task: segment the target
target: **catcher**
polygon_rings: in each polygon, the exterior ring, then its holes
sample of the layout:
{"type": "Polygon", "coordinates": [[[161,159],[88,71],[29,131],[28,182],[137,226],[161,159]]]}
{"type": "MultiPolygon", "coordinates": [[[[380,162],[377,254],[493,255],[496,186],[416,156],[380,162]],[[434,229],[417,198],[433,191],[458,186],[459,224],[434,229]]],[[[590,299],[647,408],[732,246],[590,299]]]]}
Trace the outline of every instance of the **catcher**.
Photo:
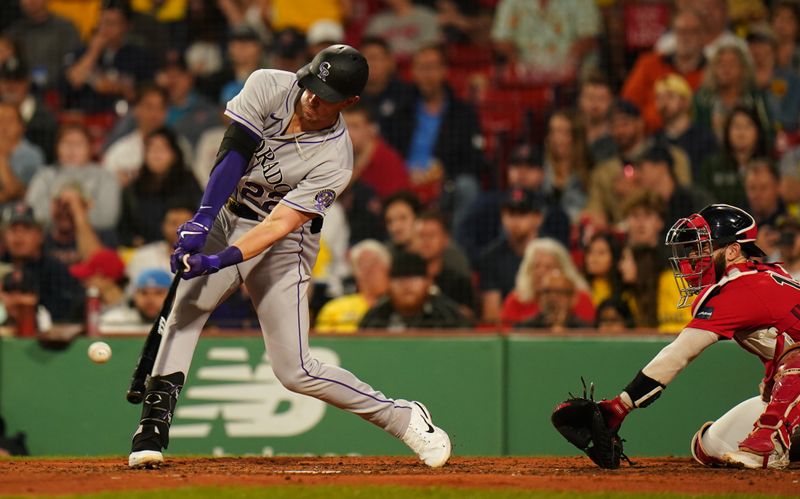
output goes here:
{"type": "Polygon", "coordinates": [[[658,398],[669,383],[699,354],[718,341],[733,339],[744,349],[760,358],[765,367],[765,375],[760,387],[761,395],[744,401],[730,410],[717,421],[704,424],[693,437],[691,447],[693,458],[703,465],[751,468],[785,468],[788,464],[792,438],[800,422],[800,286],[780,265],[760,263],[752,258],[764,257],[764,252],[756,245],[757,229],[754,219],[747,212],[730,205],[714,204],[689,217],[678,220],[668,232],[666,243],[672,250],[671,263],[681,297],[678,307],[686,306],[693,296],[692,319],[672,343],[661,350],[634,378],[616,398],[595,403],[591,398],[573,398],[559,405],[552,415],[553,424],[569,440],[588,454],[599,467],[616,468],[624,456],[618,431],[624,419],[633,409],[648,406],[658,398]]]}

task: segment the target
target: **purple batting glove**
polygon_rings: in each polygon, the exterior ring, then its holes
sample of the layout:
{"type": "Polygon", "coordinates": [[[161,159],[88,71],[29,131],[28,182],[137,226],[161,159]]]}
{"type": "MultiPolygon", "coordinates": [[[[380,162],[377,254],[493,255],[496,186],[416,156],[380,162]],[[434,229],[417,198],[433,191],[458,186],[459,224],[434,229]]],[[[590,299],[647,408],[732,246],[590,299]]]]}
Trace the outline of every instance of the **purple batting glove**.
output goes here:
{"type": "Polygon", "coordinates": [[[206,239],[213,223],[213,219],[207,215],[198,212],[194,217],[180,226],[177,230],[178,239],[176,247],[186,253],[195,253],[201,251],[205,245],[206,239]]]}
{"type": "Polygon", "coordinates": [[[188,255],[189,254],[182,249],[176,244],[173,252],[170,257],[170,267],[173,274],[177,273],[178,269],[183,267],[182,259],[184,255],[188,255]]]}
{"type": "Polygon", "coordinates": [[[205,255],[197,253],[198,254],[184,254],[181,260],[184,270],[182,278],[186,280],[194,278],[203,275],[207,275],[215,273],[220,270],[221,266],[218,255],[205,255]]]}
{"type": "Polygon", "coordinates": [[[215,273],[222,268],[237,264],[243,261],[243,257],[241,251],[235,246],[231,246],[218,253],[213,255],[193,254],[185,254],[180,257],[181,265],[183,265],[184,271],[182,275],[182,279],[191,279],[203,275],[207,275],[215,273]]]}

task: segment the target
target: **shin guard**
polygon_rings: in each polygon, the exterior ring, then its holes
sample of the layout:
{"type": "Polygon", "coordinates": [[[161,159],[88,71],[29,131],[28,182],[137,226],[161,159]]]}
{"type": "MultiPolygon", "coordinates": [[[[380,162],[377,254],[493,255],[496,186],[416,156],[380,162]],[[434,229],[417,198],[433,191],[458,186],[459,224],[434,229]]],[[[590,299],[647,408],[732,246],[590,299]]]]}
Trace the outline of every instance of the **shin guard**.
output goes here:
{"type": "Polygon", "coordinates": [[[768,456],[774,452],[785,453],[791,446],[791,436],[800,424],[800,378],[800,349],[792,349],[781,359],[774,378],[774,384],[767,407],[756,422],[753,431],[740,443],[739,448],[745,451],[764,456],[768,456]]]}
{"type": "Polygon", "coordinates": [[[143,404],[142,413],[138,429],[134,435],[132,447],[134,451],[149,450],[155,450],[159,451],[168,447],[169,439],[169,429],[177,402],[177,398],[184,384],[185,376],[181,371],[163,376],[152,376],[149,380],[143,404]]]}

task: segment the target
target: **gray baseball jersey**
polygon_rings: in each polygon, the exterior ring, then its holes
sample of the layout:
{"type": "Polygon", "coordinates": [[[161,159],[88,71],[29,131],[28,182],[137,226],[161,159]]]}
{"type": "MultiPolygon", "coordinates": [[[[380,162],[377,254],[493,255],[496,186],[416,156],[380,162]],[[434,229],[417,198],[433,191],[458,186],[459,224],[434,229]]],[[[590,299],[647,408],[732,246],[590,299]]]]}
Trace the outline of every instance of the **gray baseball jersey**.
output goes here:
{"type": "MultiPolygon", "coordinates": [[[[244,282],[258,315],[270,361],[277,378],[290,390],[312,396],[360,416],[398,437],[402,436],[409,424],[410,406],[408,401],[389,399],[344,369],[321,362],[310,355],[308,347],[309,314],[307,300],[307,291],[319,247],[319,231],[312,231],[310,221],[278,241],[260,255],[211,275],[180,282],[172,311],[169,316],[153,371],[153,375],[168,375],[179,371],[187,374],[198,338],[211,312],[244,282]]],[[[352,146],[341,116],[331,128],[320,131],[286,135],[285,131],[291,121],[297,101],[303,91],[294,74],[275,70],[259,70],[251,75],[240,94],[229,102],[225,114],[263,138],[233,196],[264,218],[279,203],[306,213],[322,216],[348,184],[352,171],[352,146]]],[[[224,206],[214,223],[203,251],[207,254],[218,253],[260,222],[240,217],[224,206]]]]}

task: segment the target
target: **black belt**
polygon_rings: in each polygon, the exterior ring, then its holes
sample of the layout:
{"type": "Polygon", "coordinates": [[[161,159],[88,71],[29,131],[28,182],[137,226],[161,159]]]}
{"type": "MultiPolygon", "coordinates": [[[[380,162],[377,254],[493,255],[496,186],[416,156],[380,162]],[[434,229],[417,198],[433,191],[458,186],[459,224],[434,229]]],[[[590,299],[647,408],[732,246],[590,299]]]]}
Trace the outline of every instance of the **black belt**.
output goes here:
{"type": "Polygon", "coordinates": [[[232,198],[229,198],[226,205],[229,210],[235,215],[239,217],[255,221],[260,221],[264,218],[254,210],[248,206],[238,202],[232,198]]]}
{"type": "MultiPolygon", "coordinates": [[[[254,210],[248,206],[238,202],[230,197],[226,204],[227,208],[235,215],[239,217],[255,221],[260,221],[264,218],[254,210]]],[[[312,219],[310,230],[312,234],[316,234],[320,232],[323,225],[323,218],[318,216],[312,219]]]]}

